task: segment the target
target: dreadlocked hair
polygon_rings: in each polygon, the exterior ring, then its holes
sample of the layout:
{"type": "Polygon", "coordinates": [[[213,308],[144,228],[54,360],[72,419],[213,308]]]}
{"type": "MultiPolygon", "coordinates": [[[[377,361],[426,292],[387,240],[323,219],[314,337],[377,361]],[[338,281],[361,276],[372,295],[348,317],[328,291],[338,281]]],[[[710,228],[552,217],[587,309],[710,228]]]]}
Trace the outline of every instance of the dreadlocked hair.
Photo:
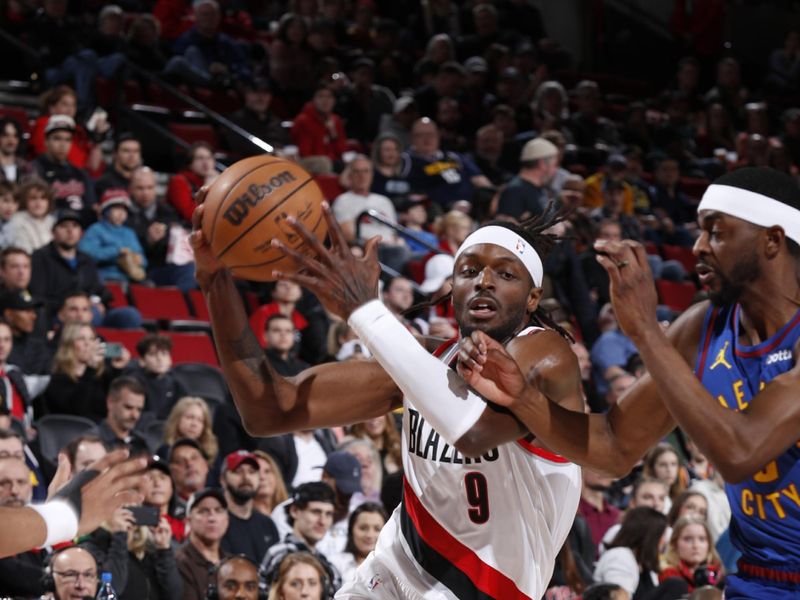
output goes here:
{"type": "MultiPolygon", "coordinates": [[[[496,226],[503,227],[512,231],[532,246],[543,262],[547,255],[558,242],[559,236],[549,230],[567,219],[571,211],[565,208],[555,209],[555,202],[551,200],[541,215],[534,216],[518,223],[504,220],[493,220],[481,226],[496,226]]],[[[548,312],[538,305],[536,310],[530,315],[530,323],[540,327],[552,329],[572,344],[576,341],[569,332],[553,320],[548,312]]],[[[450,300],[452,296],[452,291],[442,297],[419,303],[405,311],[404,315],[423,309],[436,306],[450,300]]]]}

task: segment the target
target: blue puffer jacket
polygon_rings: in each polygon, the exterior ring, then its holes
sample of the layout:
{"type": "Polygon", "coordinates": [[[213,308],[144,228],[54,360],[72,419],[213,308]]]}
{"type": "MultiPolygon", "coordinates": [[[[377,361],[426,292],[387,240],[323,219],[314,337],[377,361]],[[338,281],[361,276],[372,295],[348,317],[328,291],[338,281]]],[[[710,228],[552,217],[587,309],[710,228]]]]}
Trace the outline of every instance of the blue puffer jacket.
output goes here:
{"type": "Polygon", "coordinates": [[[124,225],[120,226],[115,226],[104,220],[90,225],[79,244],[78,248],[92,257],[96,262],[101,280],[128,280],[127,275],[118,267],[117,262],[122,248],[128,248],[132,251],[141,255],[143,260],[142,268],[146,269],[147,264],[143,249],[134,230],[124,225]]]}

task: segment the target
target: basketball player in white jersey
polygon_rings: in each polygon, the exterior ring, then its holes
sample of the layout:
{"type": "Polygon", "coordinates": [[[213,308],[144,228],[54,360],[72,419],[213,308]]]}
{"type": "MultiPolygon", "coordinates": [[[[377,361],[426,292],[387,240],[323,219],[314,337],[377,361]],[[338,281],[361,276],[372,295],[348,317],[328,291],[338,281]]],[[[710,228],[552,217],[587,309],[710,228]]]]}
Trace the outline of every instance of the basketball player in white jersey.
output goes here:
{"type": "MultiPolygon", "coordinates": [[[[292,378],[282,378],[272,370],[253,334],[230,273],[214,259],[199,227],[203,206],[196,211],[193,239],[198,279],[208,304],[221,363],[248,432],[264,437],[297,430],[356,423],[404,406],[403,455],[405,477],[403,500],[382,532],[375,551],[362,564],[353,583],[339,591],[337,599],[539,599],[546,589],[556,556],[573,522],[579,497],[580,469],[536,444],[521,424],[508,412],[488,403],[466,385],[453,368],[459,351],[456,339],[442,346],[433,358],[378,299],[377,237],[366,243],[364,259],[353,257],[326,204],[324,211],[333,245],[328,251],[298,223],[293,225],[318,258],[312,259],[279,245],[301,265],[302,273],[272,273],[276,277],[292,280],[312,290],[329,311],[347,319],[371,351],[376,360],[318,365],[292,378]]],[[[554,243],[553,236],[543,232],[553,223],[533,221],[520,227],[505,223],[482,227],[465,240],[455,261],[452,298],[461,336],[479,330],[504,343],[530,381],[554,401],[576,410],[584,409],[577,360],[557,328],[538,308],[543,272],[540,254],[554,243]]]]}

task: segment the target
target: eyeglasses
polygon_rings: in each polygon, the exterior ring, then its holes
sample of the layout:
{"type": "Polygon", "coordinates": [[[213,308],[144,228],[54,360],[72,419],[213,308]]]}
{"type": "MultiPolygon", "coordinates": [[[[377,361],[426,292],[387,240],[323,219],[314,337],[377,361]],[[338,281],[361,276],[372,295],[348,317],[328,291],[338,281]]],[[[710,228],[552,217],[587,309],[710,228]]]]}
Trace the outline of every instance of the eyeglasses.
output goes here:
{"type": "Polygon", "coordinates": [[[96,571],[90,571],[80,572],[71,570],[62,572],[54,571],[54,574],[62,578],[65,583],[76,583],[79,578],[82,578],[88,582],[97,581],[97,575],[96,571]]]}

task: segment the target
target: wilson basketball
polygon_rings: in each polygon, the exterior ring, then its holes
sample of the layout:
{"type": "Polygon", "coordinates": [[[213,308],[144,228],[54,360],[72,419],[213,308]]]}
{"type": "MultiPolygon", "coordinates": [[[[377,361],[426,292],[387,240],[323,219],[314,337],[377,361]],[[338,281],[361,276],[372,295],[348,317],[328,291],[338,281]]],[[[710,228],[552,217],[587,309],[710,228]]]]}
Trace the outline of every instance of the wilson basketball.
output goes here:
{"type": "Polygon", "coordinates": [[[321,208],[322,192],[310,175],[296,163],[274,156],[258,156],[244,159],[227,168],[210,186],[205,201],[202,229],[216,257],[238,277],[258,281],[271,281],[273,268],[287,273],[298,269],[296,262],[271,246],[272,239],[277,238],[287,246],[303,251],[303,240],[286,221],[286,217],[293,216],[322,241],[327,235],[327,226],[321,208]]]}

